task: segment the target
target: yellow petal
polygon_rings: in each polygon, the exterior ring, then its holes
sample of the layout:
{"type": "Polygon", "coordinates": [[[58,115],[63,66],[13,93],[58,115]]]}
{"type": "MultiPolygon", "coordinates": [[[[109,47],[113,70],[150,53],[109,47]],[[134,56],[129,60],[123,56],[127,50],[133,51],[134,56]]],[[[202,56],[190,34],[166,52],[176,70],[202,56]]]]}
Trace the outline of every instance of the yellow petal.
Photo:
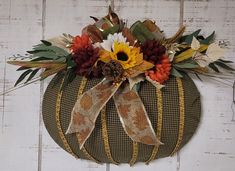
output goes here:
{"type": "Polygon", "coordinates": [[[106,63],[110,61],[111,57],[110,54],[110,52],[105,50],[101,50],[100,52],[100,56],[99,60],[100,60],[106,63]]]}

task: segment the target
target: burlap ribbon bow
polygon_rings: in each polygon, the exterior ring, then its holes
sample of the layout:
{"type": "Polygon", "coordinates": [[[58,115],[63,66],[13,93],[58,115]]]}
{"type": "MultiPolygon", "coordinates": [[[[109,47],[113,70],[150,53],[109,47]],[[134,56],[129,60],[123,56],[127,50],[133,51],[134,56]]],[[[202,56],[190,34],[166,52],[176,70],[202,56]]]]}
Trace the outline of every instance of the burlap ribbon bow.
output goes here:
{"type": "Polygon", "coordinates": [[[115,84],[111,81],[105,79],[92,88],[81,95],[77,100],[71,114],[71,121],[67,130],[66,134],[78,133],[80,149],[84,144],[91,134],[95,127],[95,123],[98,116],[101,110],[112,97],[114,101],[117,111],[119,117],[123,127],[126,133],[133,141],[138,142],[149,145],[158,145],[162,144],[157,138],[148,116],[145,107],[138,94],[135,90],[130,90],[129,83],[125,82],[120,82],[119,84],[115,84]]]}

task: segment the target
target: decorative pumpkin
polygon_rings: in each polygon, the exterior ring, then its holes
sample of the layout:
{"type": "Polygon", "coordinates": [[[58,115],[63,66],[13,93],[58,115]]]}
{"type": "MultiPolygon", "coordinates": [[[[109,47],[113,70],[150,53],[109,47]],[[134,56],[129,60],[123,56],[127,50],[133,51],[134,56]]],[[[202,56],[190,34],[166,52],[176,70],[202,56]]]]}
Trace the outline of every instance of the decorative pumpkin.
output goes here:
{"type": "Polygon", "coordinates": [[[50,83],[44,95],[43,105],[42,109],[44,123],[49,133],[56,143],[65,150],[77,158],[85,159],[103,163],[112,163],[116,164],[123,163],[130,163],[131,165],[137,162],[144,162],[148,163],[157,158],[166,157],[172,155],[182,148],[190,139],[194,133],[200,120],[200,95],[193,81],[185,74],[182,79],[173,77],[167,81],[165,87],[161,90],[157,90],[150,82],[141,82],[141,86],[138,92],[143,102],[155,131],[157,136],[164,144],[157,147],[133,142],[125,133],[117,113],[113,100],[111,98],[97,119],[95,128],[82,149],[79,149],[78,138],[76,134],[65,134],[71,119],[71,113],[78,96],[91,88],[101,81],[100,79],[87,79],[84,77],[77,76],[64,90],[60,92],[60,86],[62,85],[63,75],[60,76],[58,83],[54,83],[57,78],[54,78],[50,83]]]}

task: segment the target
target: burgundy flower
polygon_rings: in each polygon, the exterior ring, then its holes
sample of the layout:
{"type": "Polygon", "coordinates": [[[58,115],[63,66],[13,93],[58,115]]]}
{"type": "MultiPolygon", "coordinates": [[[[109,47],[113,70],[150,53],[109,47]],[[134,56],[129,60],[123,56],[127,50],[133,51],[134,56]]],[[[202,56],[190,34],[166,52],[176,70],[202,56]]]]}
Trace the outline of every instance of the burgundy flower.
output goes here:
{"type": "Polygon", "coordinates": [[[76,71],[75,69],[76,74],[81,75],[79,76],[91,77],[95,76],[96,77],[100,75],[100,73],[102,73],[101,69],[97,68],[98,66],[99,65],[95,66],[96,63],[98,58],[99,58],[99,48],[95,48],[91,45],[93,44],[88,44],[88,45],[82,48],[78,49],[74,52],[72,57],[74,61],[76,64],[76,71]]]}
{"type": "Polygon", "coordinates": [[[147,40],[141,47],[142,52],[143,54],[144,60],[151,62],[154,64],[157,64],[161,57],[165,54],[166,50],[166,48],[161,44],[157,41],[155,40],[147,40]]]}

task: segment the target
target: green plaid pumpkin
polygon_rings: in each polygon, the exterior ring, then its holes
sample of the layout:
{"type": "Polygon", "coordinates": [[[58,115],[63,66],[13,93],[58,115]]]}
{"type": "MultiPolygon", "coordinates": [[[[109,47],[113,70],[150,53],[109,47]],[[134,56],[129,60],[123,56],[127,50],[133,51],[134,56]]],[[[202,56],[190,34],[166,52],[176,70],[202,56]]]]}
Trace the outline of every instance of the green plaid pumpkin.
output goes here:
{"type": "Polygon", "coordinates": [[[170,156],[177,152],[179,150],[190,140],[196,129],[200,120],[201,107],[200,102],[200,95],[193,81],[186,74],[182,79],[173,77],[167,81],[164,88],[158,91],[150,82],[141,82],[140,88],[138,92],[144,104],[152,124],[157,136],[164,144],[157,147],[134,142],[128,137],[124,131],[120,121],[112,98],[102,111],[97,120],[96,125],[94,130],[82,149],[79,149],[78,139],[76,134],[65,134],[71,118],[71,112],[78,96],[83,92],[90,89],[101,81],[101,79],[94,79],[88,80],[81,77],[77,76],[73,82],[71,83],[60,92],[60,88],[63,81],[62,77],[53,79],[50,83],[44,95],[43,106],[43,119],[47,130],[56,143],[65,150],[77,158],[92,160],[101,163],[112,163],[116,164],[123,163],[130,163],[131,165],[137,162],[144,162],[148,163],[155,159],[170,156]],[[56,79],[58,82],[54,83],[56,79]]]}

